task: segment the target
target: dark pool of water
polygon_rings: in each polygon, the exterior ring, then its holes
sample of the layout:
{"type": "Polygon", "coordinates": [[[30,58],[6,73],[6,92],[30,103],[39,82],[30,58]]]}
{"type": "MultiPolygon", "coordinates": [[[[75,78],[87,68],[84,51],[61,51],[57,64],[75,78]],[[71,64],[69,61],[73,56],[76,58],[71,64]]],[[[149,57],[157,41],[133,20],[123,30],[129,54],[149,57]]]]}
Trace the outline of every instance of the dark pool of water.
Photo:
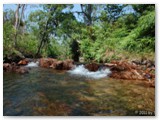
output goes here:
{"type": "Polygon", "coordinates": [[[137,81],[132,81],[116,80],[107,78],[96,80],[91,79],[79,76],[75,76],[71,75],[67,72],[63,71],[57,71],[50,69],[46,69],[37,67],[39,68],[31,68],[30,73],[21,75],[22,74],[8,73],[4,73],[3,88],[3,112],[4,116],[14,116],[25,115],[29,116],[36,115],[44,115],[65,116],[63,115],[76,116],[109,115],[154,115],[155,107],[155,88],[144,87],[143,82],[137,81]]]}

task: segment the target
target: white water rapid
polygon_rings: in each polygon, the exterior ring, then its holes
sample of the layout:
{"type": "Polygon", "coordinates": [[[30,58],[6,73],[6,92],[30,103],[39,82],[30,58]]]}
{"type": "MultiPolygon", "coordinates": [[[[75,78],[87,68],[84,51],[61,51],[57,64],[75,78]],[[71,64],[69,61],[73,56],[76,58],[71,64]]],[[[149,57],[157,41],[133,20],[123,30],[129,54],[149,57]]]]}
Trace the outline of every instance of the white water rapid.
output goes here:
{"type": "Polygon", "coordinates": [[[26,67],[38,67],[39,63],[38,61],[36,62],[29,62],[27,66],[26,64],[26,67]]]}
{"type": "Polygon", "coordinates": [[[92,72],[88,70],[83,66],[85,65],[80,65],[78,66],[77,66],[73,69],[67,72],[71,73],[70,74],[83,76],[91,78],[98,79],[103,78],[108,76],[111,72],[108,68],[99,70],[95,72],[92,72]]]}

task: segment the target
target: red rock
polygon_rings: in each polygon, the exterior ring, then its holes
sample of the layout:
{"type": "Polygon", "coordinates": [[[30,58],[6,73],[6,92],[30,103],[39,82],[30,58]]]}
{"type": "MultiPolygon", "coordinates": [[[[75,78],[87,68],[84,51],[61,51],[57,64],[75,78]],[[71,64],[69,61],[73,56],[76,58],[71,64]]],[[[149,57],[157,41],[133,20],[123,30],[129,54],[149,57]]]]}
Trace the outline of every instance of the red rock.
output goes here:
{"type": "Polygon", "coordinates": [[[110,77],[120,79],[135,80],[144,80],[145,78],[143,74],[143,72],[144,71],[140,70],[139,66],[136,65],[132,63],[130,63],[126,61],[114,61],[111,63],[116,65],[112,65],[110,68],[110,69],[112,72],[110,75],[110,77]]]}
{"type": "Polygon", "coordinates": [[[54,62],[48,67],[55,69],[56,67],[56,62],[54,62]]]}
{"type": "Polygon", "coordinates": [[[22,67],[15,65],[17,64],[13,62],[12,64],[6,63],[3,64],[3,70],[6,72],[10,72],[23,73],[21,74],[25,73],[28,73],[28,68],[23,67],[21,66],[22,67]]]}
{"type": "Polygon", "coordinates": [[[150,86],[150,87],[154,87],[155,89],[155,79],[151,81],[150,86]]]}
{"type": "Polygon", "coordinates": [[[60,70],[69,70],[73,68],[74,66],[74,61],[69,59],[68,60],[60,61],[57,62],[56,65],[55,69],[60,70]]]}
{"type": "Polygon", "coordinates": [[[86,64],[85,67],[87,69],[90,71],[97,71],[99,69],[99,65],[95,63],[89,63],[91,64],[86,64]]]}
{"type": "Polygon", "coordinates": [[[66,59],[68,60],[63,61],[63,69],[65,70],[69,70],[73,68],[74,66],[74,61],[69,59],[66,59]]]}
{"type": "Polygon", "coordinates": [[[151,80],[149,81],[144,81],[144,82],[139,85],[141,85],[145,87],[150,87],[155,88],[155,80],[151,80]]]}
{"type": "Polygon", "coordinates": [[[43,67],[49,68],[53,63],[57,62],[57,60],[52,58],[42,58],[39,60],[39,64],[42,68],[43,67]]]}
{"type": "Polygon", "coordinates": [[[57,63],[56,61],[56,69],[59,70],[63,70],[63,62],[62,61],[58,61],[57,63]]]}
{"type": "Polygon", "coordinates": [[[112,67],[117,66],[117,64],[107,63],[103,64],[107,67],[112,67]]]}
{"type": "Polygon", "coordinates": [[[7,63],[3,63],[3,70],[6,71],[11,71],[12,69],[12,68],[11,64],[7,63]]]}
{"type": "Polygon", "coordinates": [[[22,74],[27,73],[29,72],[27,68],[23,67],[20,67],[16,69],[15,72],[20,73],[22,74]]]}
{"type": "Polygon", "coordinates": [[[49,68],[49,67],[54,69],[61,70],[68,70],[73,69],[71,68],[75,65],[74,64],[73,60],[68,59],[63,61],[59,61],[55,59],[51,58],[41,58],[39,61],[40,66],[43,67],[49,68]]]}
{"type": "Polygon", "coordinates": [[[18,63],[18,65],[26,65],[30,62],[26,59],[22,59],[24,60],[20,60],[18,63]]]}

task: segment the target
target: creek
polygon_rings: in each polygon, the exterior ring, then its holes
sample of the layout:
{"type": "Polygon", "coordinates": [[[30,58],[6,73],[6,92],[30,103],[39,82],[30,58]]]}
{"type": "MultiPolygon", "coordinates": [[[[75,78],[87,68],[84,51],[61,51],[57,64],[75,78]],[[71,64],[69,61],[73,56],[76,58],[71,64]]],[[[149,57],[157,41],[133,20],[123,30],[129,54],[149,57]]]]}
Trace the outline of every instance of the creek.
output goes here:
{"type": "Polygon", "coordinates": [[[56,70],[45,68],[38,67],[37,63],[30,63],[25,67],[29,67],[30,70],[28,74],[23,74],[11,73],[3,72],[3,115],[6,116],[33,116],[31,115],[37,116],[44,115],[63,116],[67,115],[68,116],[103,116],[101,115],[107,116],[122,115],[120,116],[133,115],[141,115],[139,111],[145,111],[153,113],[149,115],[154,115],[155,107],[155,88],[145,87],[141,81],[134,81],[111,79],[106,76],[110,73],[109,69],[96,71],[97,72],[90,72],[83,67],[83,65],[79,66],[72,70],[68,71],[56,70]]]}

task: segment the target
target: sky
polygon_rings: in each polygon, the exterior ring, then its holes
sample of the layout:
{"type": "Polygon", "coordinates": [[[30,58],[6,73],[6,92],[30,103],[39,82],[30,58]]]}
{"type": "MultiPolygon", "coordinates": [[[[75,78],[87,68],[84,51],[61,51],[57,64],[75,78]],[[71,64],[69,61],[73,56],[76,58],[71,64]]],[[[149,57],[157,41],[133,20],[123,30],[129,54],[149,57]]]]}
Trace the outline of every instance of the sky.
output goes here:
{"type": "MultiPolygon", "coordinates": [[[[37,5],[40,5],[38,4],[28,4],[26,9],[25,10],[25,14],[24,19],[27,19],[30,13],[37,10],[43,10],[43,8],[37,5]]],[[[14,12],[16,9],[16,4],[4,4],[3,6],[3,10],[12,9],[14,12]]],[[[72,12],[77,11],[81,11],[81,9],[80,4],[73,4],[74,6],[72,10],[72,12]]],[[[125,11],[125,13],[130,13],[134,12],[131,6],[129,6],[124,9],[125,11]]],[[[78,16],[77,12],[76,14],[75,12],[74,15],[78,21],[82,21],[83,20],[82,16],[78,16]]]]}
{"type": "MultiPolygon", "coordinates": [[[[24,15],[25,19],[27,19],[30,13],[37,10],[43,10],[43,8],[36,5],[39,5],[37,4],[28,4],[28,5],[25,11],[25,17],[24,15]]],[[[3,7],[3,11],[8,9],[9,10],[10,9],[14,11],[16,10],[16,4],[4,4],[3,7]]],[[[81,11],[80,4],[74,4],[74,6],[72,10],[73,11],[81,11]]],[[[83,18],[79,18],[77,14],[76,13],[74,14],[78,21],[79,19],[79,21],[83,18]]]]}

